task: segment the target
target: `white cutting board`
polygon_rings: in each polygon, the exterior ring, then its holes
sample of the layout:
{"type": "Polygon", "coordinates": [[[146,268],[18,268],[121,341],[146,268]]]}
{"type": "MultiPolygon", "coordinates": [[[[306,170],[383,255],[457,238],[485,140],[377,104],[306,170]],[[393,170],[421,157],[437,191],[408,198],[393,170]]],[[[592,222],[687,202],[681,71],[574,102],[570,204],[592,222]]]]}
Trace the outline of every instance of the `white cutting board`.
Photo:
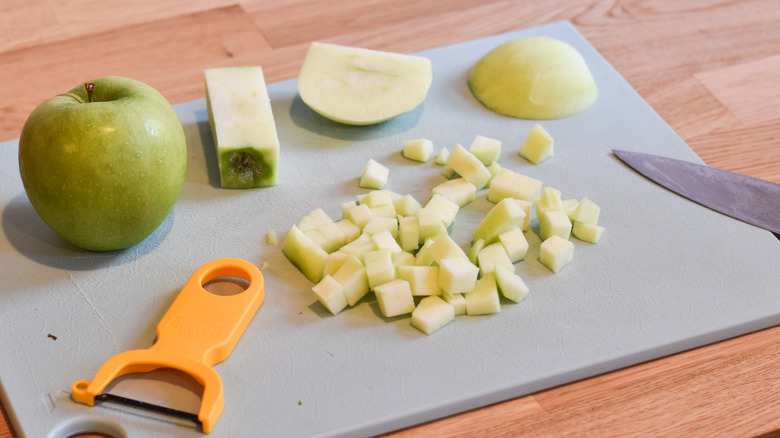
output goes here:
{"type": "MultiPolygon", "coordinates": [[[[240,191],[219,189],[204,99],[176,106],[188,138],[189,164],[185,189],[172,214],[146,242],[124,252],[90,253],[67,246],[46,227],[29,204],[17,172],[17,140],[0,144],[0,205],[2,213],[0,311],[0,373],[3,401],[20,436],[61,437],[84,428],[133,437],[200,436],[198,428],[108,404],[92,408],[71,401],[68,390],[76,379],[91,379],[101,363],[124,350],[150,347],[157,323],[191,273],[205,261],[227,256],[241,257],[260,265],[265,262],[266,300],[228,360],[214,367],[224,381],[225,411],[211,434],[215,437],[363,436],[385,432],[579,379],[780,323],[780,243],[771,234],[710,211],[662,189],[627,168],[609,153],[612,148],[636,150],[701,162],[688,147],[569,23],[562,22],[422,52],[433,61],[434,81],[426,102],[410,113],[375,127],[347,127],[328,122],[308,109],[297,96],[295,80],[269,85],[282,148],[279,184],[273,188],[240,191]],[[279,235],[317,206],[338,218],[339,204],[367,191],[357,188],[357,178],[369,157],[390,167],[389,189],[427,201],[431,188],[444,180],[438,165],[413,163],[399,156],[403,140],[426,137],[438,148],[470,143],[477,134],[503,140],[502,165],[540,179],[563,192],[565,198],[588,196],[601,206],[605,234],[597,246],[575,240],[575,260],[555,276],[538,262],[538,238],[529,231],[529,258],[516,266],[532,291],[522,304],[505,304],[498,316],[462,317],[429,337],[411,327],[409,317],[382,318],[373,298],[332,317],[315,301],[310,284],[282,255],[280,246],[266,246],[265,234],[274,229],[279,235]],[[501,41],[543,34],[573,43],[590,65],[601,93],[597,104],[578,116],[541,123],[555,138],[556,156],[537,167],[518,157],[518,147],[535,122],[497,116],[474,101],[464,80],[471,65],[501,41]]],[[[157,380],[152,397],[176,404],[193,393],[166,373],[153,379],[130,379],[119,382],[129,393],[157,380]]],[[[466,247],[471,229],[491,205],[482,196],[458,214],[452,235],[466,247]]]]}

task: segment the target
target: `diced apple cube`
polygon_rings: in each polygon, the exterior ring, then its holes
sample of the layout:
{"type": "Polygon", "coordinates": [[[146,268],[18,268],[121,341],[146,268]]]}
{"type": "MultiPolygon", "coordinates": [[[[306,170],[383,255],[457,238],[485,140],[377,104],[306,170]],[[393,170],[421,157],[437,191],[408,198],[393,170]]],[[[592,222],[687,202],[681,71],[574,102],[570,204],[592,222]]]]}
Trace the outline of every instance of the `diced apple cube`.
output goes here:
{"type": "Polygon", "coordinates": [[[266,233],[266,245],[270,246],[274,246],[276,245],[278,240],[276,230],[272,230],[266,233]]]}
{"type": "Polygon", "coordinates": [[[523,221],[522,231],[528,231],[530,224],[531,210],[532,204],[530,201],[515,199],[515,202],[522,208],[526,215],[523,221]]]}
{"type": "Polygon", "coordinates": [[[575,209],[571,217],[572,221],[590,224],[597,224],[600,214],[600,207],[586,196],[579,203],[575,209]]]}
{"type": "Polygon", "coordinates": [[[405,217],[399,215],[398,222],[399,220],[398,242],[403,251],[413,251],[418,249],[420,245],[419,238],[419,225],[418,218],[413,216],[405,217]]]}
{"type": "Polygon", "coordinates": [[[383,231],[389,231],[394,238],[397,237],[398,229],[398,221],[397,217],[391,217],[373,216],[363,228],[363,233],[370,235],[374,235],[383,231]]]}
{"type": "Polygon", "coordinates": [[[396,279],[379,285],[374,288],[380,311],[385,317],[393,317],[414,312],[415,306],[414,301],[409,283],[405,280],[400,279],[396,279]]]}
{"type": "Polygon", "coordinates": [[[481,161],[486,166],[490,166],[492,162],[497,162],[500,157],[502,144],[500,140],[477,135],[470,146],[469,151],[481,161]]]}
{"type": "Polygon", "coordinates": [[[572,222],[574,221],[573,216],[579,203],[578,199],[566,199],[561,202],[563,209],[572,222]]]}
{"type": "Polygon", "coordinates": [[[403,143],[403,154],[405,158],[416,161],[423,162],[427,162],[430,158],[433,152],[433,144],[431,140],[425,139],[417,139],[415,140],[408,140],[403,143]]]}
{"type": "Polygon", "coordinates": [[[435,158],[435,164],[442,166],[446,165],[446,162],[450,154],[450,151],[445,147],[443,147],[440,151],[435,158]]]}
{"type": "Polygon", "coordinates": [[[332,222],[321,225],[314,229],[306,231],[305,234],[324,249],[326,252],[330,253],[340,248],[347,243],[347,236],[344,230],[337,223],[332,222]]]}
{"type": "Polygon", "coordinates": [[[550,269],[553,273],[557,273],[565,266],[573,260],[574,244],[570,241],[563,238],[557,235],[553,235],[541,243],[540,248],[540,260],[543,265],[550,269]]]}
{"type": "Polygon", "coordinates": [[[441,234],[431,239],[432,242],[427,249],[430,255],[436,263],[441,264],[442,260],[457,257],[462,257],[468,259],[467,255],[452,237],[447,234],[441,234]]]}
{"type": "Polygon", "coordinates": [[[316,228],[305,231],[304,233],[309,239],[328,253],[332,251],[328,251],[329,241],[328,243],[328,238],[319,228],[316,228]]]}
{"type": "Polygon", "coordinates": [[[455,257],[441,260],[439,264],[439,282],[441,289],[451,294],[471,292],[474,288],[475,283],[480,269],[464,257],[457,256],[455,257]]]}
{"type": "Polygon", "coordinates": [[[396,271],[399,266],[416,266],[416,258],[414,254],[405,251],[401,251],[401,252],[393,254],[392,258],[393,264],[396,268],[396,271]]]}
{"type": "Polygon", "coordinates": [[[499,290],[504,297],[518,303],[526,296],[529,290],[525,283],[519,275],[501,266],[497,266],[495,272],[496,280],[499,290]]]}
{"type": "MultiPolygon", "coordinates": [[[[493,177],[494,177],[500,173],[500,172],[503,168],[499,163],[498,161],[493,161],[488,167],[488,169],[493,177]]],[[[492,183],[492,178],[491,181],[492,183]]]]}
{"type": "Polygon", "coordinates": [[[499,202],[505,198],[514,198],[528,201],[532,201],[538,197],[542,190],[542,181],[516,172],[506,168],[502,168],[498,173],[490,182],[488,194],[488,200],[495,203],[499,202]]]}
{"type": "Polygon", "coordinates": [[[414,296],[440,295],[441,291],[439,284],[439,266],[414,266],[406,265],[396,267],[398,278],[408,281],[411,289],[414,296]]]}
{"type": "Polygon", "coordinates": [[[475,156],[461,145],[458,144],[448,158],[446,163],[456,172],[468,181],[475,185],[479,189],[486,186],[492,177],[490,173],[483,163],[475,156]]]}
{"type": "Polygon", "coordinates": [[[421,246],[416,255],[416,265],[421,266],[428,266],[433,264],[434,260],[430,252],[430,246],[434,243],[434,239],[429,239],[421,246]]]}
{"type": "Polygon", "coordinates": [[[568,216],[563,209],[544,211],[540,218],[538,216],[540,227],[540,239],[545,240],[554,235],[558,236],[564,239],[569,239],[572,228],[572,224],[568,216]]]}
{"type": "Polygon", "coordinates": [[[514,266],[506,252],[503,245],[499,242],[496,242],[484,247],[478,254],[478,263],[481,275],[483,276],[491,274],[495,271],[497,264],[511,270],[514,271],[514,266]]]}
{"type": "Polygon", "coordinates": [[[384,205],[380,205],[369,207],[372,216],[381,217],[388,217],[393,218],[397,216],[397,213],[393,204],[386,204],[384,205]]]}
{"type": "Polygon", "coordinates": [[[356,239],[361,233],[361,228],[354,224],[351,220],[347,219],[343,219],[335,223],[338,227],[345,235],[345,244],[350,242],[356,239]]]}
{"type": "Polygon", "coordinates": [[[377,286],[395,279],[395,267],[392,262],[392,253],[386,249],[371,251],[364,254],[364,263],[369,284],[369,287],[373,290],[377,286]]]}
{"type": "Polygon", "coordinates": [[[339,251],[356,256],[359,260],[363,260],[364,254],[368,252],[377,250],[376,245],[370,235],[366,234],[363,234],[356,239],[340,248],[339,251]]]}
{"type": "Polygon", "coordinates": [[[392,255],[402,252],[403,250],[392,235],[389,230],[384,230],[370,236],[378,249],[386,249],[390,251],[392,255]]]}
{"type": "Polygon", "coordinates": [[[469,315],[480,315],[491,314],[500,312],[500,298],[494,274],[492,274],[481,277],[476,283],[472,292],[464,294],[466,302],[466,313],[469,315]]]}
{"type": "Polygon", "coordinates": [[[458,175],[452,167],[446,164],[445,164],[442,169],[442,176],[443,176],[448,179],[455,178],[453,177],[458,177],[458,175]]]}
{"type": "Polygon", "coordinates": [[[318,298],[319,302],[334,315],[340,313],[347,305],[347,301],[343,291],[342,285],[329,275],[325,275],[316,285],[311,288],[318,298]]]}
{"type": "Polygon", "coordinates": [[[478,265],[478,255],[481,250],[485,247],[485,243],[484,239],[479,239],[473,242],[472,247],[468,251],[467,255],[472,264],[478,265]]]}
{"type": "Polygon", "coordinates": [[[446,227],[449,227],[453,222],[459,210],[458,204],[451,200],[441,195],[434,193],[423,209],[429,211],[433,211],[442,221],[446,227]]]}
{"type": "Polygon", "coordinates": [[[522,224],[526,216],[525,210],[513,198],[504,198],[493,207],[473,231],[473,240],[476,241],[482,239],[488,244],[495,242],[500,234],[522,224]]]}
{"type": "Polygon", "coordinates": [[[456,178],[444,182],[436,186],[432,189],[432,193],[445,197],[455,203],[460,207],[463,207],[475,199],[477,190],[476,186],[467,181],[463,178],[456,178]]]}
{"type": "Polygon", "coordinates": [[[364,204],[370,207],[375,207],[393,204],[393,196],[391,191],[382,189],[383,190],[373,190],[360,197],[359,198],[358,204],[364,204]]]}
{"type": "Polygon", "coordinates": [[[288,259],[313,283],[317,283],[322,279],[325,265],[328,255],[322,248],[308,237],[294,224],[286,235],[283,248],[283,252],[288,259]]]}
{"type": "Polygon", "coordinates": [[[343,218],[345,215],[347,210],[352,207],[353,207],[359,204],[357,202],[353,200],[354,201],[345,201],[340,203],[340,208],[343,218]]]}
{"type": "Polygon", "coordinates": [[[393,201],[393,202],[397,215],[406,216],[413,216],[417,215],[422,205],[411,195],[405,195],[398,198],[393,201]]]}
{"type": "Polygon", "coordinates": [[[419,232],[419,238],[422,243],[432,237],[442,234],[447,234],[447,228],[443,221],[437,212],[423,208],[418,213],[417,217],[419,232]]]}
{"type": "Polygon", "coordinates": [[[369,289],[368,279],[365,267],[361,261],[356,257],[350,255],[336,272],[332,276],[343,288],[343,292],[349,305],[353,306],[364,296],[368,293],[369,289]]]}
{"type": "Polygon", "coordinates": [[[579,239],[591,243],[598,243],[604,231],[604,227],[594,224],[575,221],[573,225],[572,233],[579,239]]]}
{"type": "Polygon", "coordinates": [[[334,222],[333,221],[322,208],[318,208],[313,210],[301,219],[297,225],[300,230],[304,232],[317,228],[322,225],[334,222]]]}
{"type": "Polygon", "coordinates": [[[530,131],[520,148],[520,155],[529,161],[534,164],[538,164],[554,155],[554,142],[552,137],[544,128],[537,124],[530,131]]]}
{"type": "Polygon", "coordinates": [[[389,176],[389,169],[373,159],[369,159],[363,171],[359,180],[359,187],[370,189],[382,189],[387,183],[389,176]]]}
{"type": "Polygon", "coordinates": [[[441,298],[437,296],[430,296],[422,299],[412,313],[411,321],[411,325],[428,335],[433,333],[454,320],[455,316],[455,310],[454,306],[441,298]]]}
{"type": "Polygon", "coordinates": [[[466,315],[466,303],[464,295],[460,293],[452,294],[442,290],[441,294],[441,298],[453,306],[455,315],[466,315]]]}
{"type": "Polygon", "coordinates": [[[238,66],[207,69],[204,72],[208,118],[218,159],[221,186],[227,188],[245,188],[275,186],[277,182],[280,145],[262,68],[258,66],[238,66]]]}
{"type": "Polygon", "coordinates": [[[344,218],[349,220],[353,222],[356,226],[362,229],[369,221],[371,219],[372,215],[370,208],[364,204],[359,204],[361,205],[356,205],[346,208],[343,213],[344,218]]]}
{"type": "Polygon", "coordinates": [[[498,240],[503,246],[506,253],[512,263],[516,263],[522,260],[526,257],[529,246],[528,242],[520,226],[519,226],[498,235],[498,240]]]}
{"type": "Polygon", "coordinates": [[[548,186],[543,188],[540,196],[534,201],[537,214],[538,215],[546,211],[564,209],[562,199],[562,193],[557,189],[548,186]]]}
{"type": "Polygon", "coordinates": [[[326,260],[323,272],[324,275],[333,275],[344,263],[351,255],[345,252],[339,250],[329,254],[326,260]]]}

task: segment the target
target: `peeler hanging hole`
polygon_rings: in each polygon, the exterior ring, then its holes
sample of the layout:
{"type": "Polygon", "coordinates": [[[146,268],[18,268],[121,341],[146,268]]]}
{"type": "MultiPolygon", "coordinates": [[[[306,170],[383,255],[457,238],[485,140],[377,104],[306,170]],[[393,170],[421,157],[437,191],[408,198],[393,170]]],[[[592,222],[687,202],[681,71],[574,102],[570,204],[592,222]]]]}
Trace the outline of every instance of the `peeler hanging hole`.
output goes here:
{"type": "Polygon", "coordinates": [[[240,277],[220,277],[209,281],[202,285],[203,289],[214,295],[223,296],[228,296],[237,295],[245,291],[249,287],[250,283],[248,280],[240,277]]]}

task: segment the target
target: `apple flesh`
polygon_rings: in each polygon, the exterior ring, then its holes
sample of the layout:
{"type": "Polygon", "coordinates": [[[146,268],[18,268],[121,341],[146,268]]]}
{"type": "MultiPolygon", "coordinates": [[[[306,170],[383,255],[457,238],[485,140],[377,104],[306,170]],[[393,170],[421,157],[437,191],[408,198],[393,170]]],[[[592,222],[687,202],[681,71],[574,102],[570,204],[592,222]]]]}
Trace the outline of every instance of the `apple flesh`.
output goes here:
{"type": "Polygon", "coordinates": [[[572,46],[562,41],[548,37],[529,37],[512,40],[500,45],[489,52],[476,63],[469,72],[467,82],[473,94],[483,105],[497,113],[517,118],[542,120],[547,119],[556,119],[575,115],[588,108],[597,100],[598,90],[592,75],[582,55],[572,46]]]}
{"type": "Polygon", "coordinates": [[[433,153],[433,144],[431,140],[427,139],[417,139],[413,140],[408,140],[403,142],[402,149],[403,156],[408,159],[420,162],[427,162],[433,153]]]}
{"type": "Polygon", "coordinates": [[[275,186],[277,181],[280,144],[262,70],[260,66],[238,66],[208,69],[204,71],[209,122],[216,149],[220,173],[220,183],[223,188],[249,188],[275,186]]]}
{"type": "Polygon", "coordinates": [[[379,123],[410,111],[422,103],[426,97],[432,81],[432,69],[430,60],[423,57],[315,42],[310,47],[304,59],[298,78],[298,90],[301,98],[311,109],[330,120],[349,125],[367,125],[379,123]]]}
{"type": "Polygon", "coordinates": [[[369,159],[359,179],[359,185],[361,188],[376,189],[378,190],[383,188],[387,183],[389,176],[389,169],[385,166],[373,159],[369,159]]]}
{"type": "Polygon", "coordinates": [[[537,124],[530,131],[520,148],[520,155],[524,158],[534,164],[538,164],[554,155],[554,141],[552,137],[544,128],[537,124]]]}
{"type": "Polygon", "coordinates": [[[32,112],[24,125],[19,142],[20,175],[30,202],[47,225],[67,242],[84,249],[99,251],[119,250],[133,246],[146,238],[165,220],[178,198],[184,183],[187,157],[186,142],[182,126],[173,108],[163,96],[150,86],[132,79],[112,76],[99,78],[89,82],[91,91],[83,83],[66,93],[47,99],[32,112]]]}
{"type": "Polygon", "coordinates": [[[455,316],[455,308],[452,304],[437,296],[430,296],[422,299],[412,313],[411,321],[411,325],[428,335],[431,334],[454,320],[455,316]]]}

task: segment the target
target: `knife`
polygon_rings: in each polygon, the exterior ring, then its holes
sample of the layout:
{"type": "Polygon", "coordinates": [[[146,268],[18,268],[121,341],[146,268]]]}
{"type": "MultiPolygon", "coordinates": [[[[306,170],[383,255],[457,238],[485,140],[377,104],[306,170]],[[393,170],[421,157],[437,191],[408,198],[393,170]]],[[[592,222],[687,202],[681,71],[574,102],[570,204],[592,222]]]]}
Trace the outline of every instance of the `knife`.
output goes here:
{"type": "Polygon", "coordinates": [[[682,196],[718,212],[770,231],[780,239],[780,184],[704,165],[643,153],[620,150],[611,151],[623,162],[650,180],[682,196]]]}

